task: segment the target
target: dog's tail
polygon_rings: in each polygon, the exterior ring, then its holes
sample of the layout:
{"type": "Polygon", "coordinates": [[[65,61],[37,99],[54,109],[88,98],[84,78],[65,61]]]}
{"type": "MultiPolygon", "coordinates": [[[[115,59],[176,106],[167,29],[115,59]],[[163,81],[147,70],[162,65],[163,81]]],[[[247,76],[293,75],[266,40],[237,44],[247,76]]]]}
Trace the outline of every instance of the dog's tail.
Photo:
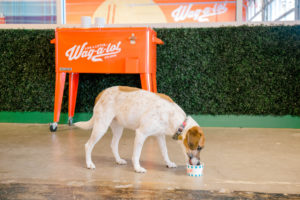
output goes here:
{"type": "Polygon", "coordinates": [[[94,116],[88,121],[78,122],[74,123],[75,126],[80,128],[83,129],[92,129],[94,122],[94,116]]]}

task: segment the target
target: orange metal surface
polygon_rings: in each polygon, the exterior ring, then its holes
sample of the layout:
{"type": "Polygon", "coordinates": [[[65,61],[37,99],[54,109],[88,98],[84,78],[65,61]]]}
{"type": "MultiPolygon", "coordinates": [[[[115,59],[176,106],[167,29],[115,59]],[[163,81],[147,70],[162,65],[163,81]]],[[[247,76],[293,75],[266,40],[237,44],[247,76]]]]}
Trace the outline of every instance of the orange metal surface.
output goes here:
{"type": "Polygon", "coordinates": [[[150,28],[145,28],[140,28],[57,28],[55,34],[55,38],[50,42],[55,44],[56,81],[55,89],[54,122],[59,122],[60,113],[66,73],[69,73],[69,120],[74,116],[78,84],[79,80],[79,73],[107,73],[130,74],[140,74],[142,88],[149,91],[157,92],[156,83],[156,45],[164,42],[156,37],[156,32],[150,28]]]}
{"type": "Polygon", "coordinates": [[[5,17],[0,17],[0,24],[5,24],[6,22],[5,17]]]}

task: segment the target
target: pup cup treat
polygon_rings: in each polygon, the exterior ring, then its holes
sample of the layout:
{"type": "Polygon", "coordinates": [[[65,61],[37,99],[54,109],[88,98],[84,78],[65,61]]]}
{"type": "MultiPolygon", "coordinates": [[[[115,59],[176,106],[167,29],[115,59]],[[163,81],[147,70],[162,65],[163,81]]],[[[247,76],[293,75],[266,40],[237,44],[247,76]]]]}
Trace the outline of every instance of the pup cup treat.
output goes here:
{"type": "Polygon", "coordinates": [[[204,163],[200,163],[200,165],[193,165],[187,164],[187,172],[188,176],[197,177],[201,177],[203,175],[203,171],[204,163]]]}

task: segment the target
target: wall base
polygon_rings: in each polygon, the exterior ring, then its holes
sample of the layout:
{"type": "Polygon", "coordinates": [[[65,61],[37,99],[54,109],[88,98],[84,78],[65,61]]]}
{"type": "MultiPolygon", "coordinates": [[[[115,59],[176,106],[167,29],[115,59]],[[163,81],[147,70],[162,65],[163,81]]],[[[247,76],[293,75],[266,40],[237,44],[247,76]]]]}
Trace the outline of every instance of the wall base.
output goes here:
{"type": "MultiPolygon", "coordinates": [[[[300,128],[300,116],[292,116],[288,115],[284,116],[260,116],[238,115],[192,115],[193,118],[198,122],[200,126],[205,127],[238,127],[261,128],[300,128]]],[[[0,112],[0,123],[49,123],[53,122],[53,112],[0,112]]],[[[76,113],[74,117],[74,122],[81,121],[86,121],[90,119],[93,113],[76,113]]],[[[62,113],[60,119],[60,124],[64,124],[68,123],[68,113],[62,113]]]]}

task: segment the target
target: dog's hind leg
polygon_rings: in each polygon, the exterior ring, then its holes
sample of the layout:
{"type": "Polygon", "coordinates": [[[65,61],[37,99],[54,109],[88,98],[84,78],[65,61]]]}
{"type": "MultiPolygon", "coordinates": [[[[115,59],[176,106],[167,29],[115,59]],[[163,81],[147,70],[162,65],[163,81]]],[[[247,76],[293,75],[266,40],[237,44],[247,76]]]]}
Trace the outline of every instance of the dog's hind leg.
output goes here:
{"type": "Polygon", "coordinates": [[[103,110],[103,112],[102,112],[96,116],[91,136],[88,141],[85,145],[86,161],[87,168],[91,169],[95,169],[95,166],[93,162],[92,163],[91,154],[93,149],[95,145],[102,137],[106,132],[114,117],[112,113],[112,112],[107,111],[107,112],[103,110]]]}
{"type": "Polygon", "coordinates": [[[160,147],[161,151],[163,157],[165,162],[166,162],[167,166],[167,167],[172,168],[177,167],[175,163],[171,162],[169,158],[166,144],[165,135],[157,135],[156,137],[160,147]]]}
{"type": "Polygon", "coordinates": [[[119,152],[119,142],[123,132],[123,126],[119,125],[117,121],[113,120],[110,126],[113,134],[112,142],[111,145],[112,151],[117,163],[121,165],[126,164],[128,163],[123,159],[120,157],[119,152]]]}

